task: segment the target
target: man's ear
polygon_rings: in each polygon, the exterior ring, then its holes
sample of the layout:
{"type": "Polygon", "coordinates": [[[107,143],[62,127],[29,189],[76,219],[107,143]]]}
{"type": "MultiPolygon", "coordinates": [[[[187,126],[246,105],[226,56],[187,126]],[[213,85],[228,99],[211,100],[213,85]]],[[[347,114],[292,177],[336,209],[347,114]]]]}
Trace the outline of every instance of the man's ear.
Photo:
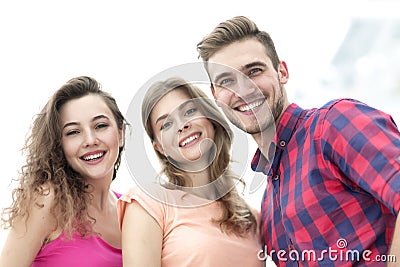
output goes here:
{"type": "Polygon", "coordinates": [[[286,62],[282,60],[278,66],[278,77],[279,81],[281,84],[285,84],[287,83],[289,78],[289,74],[286,62]]]}
{"type": "Polygon", "coordinates": [[[162,145],[156,140],[153,140],[152,143],[154,149],[160,153],[164,155],[165,155],[162,145]]]}
{"type": "Polygon", "coordinates": [[[219,105],[219,102],[216,98],[215,91],[215,89],[212,83],[210,86],[210,89],[212,93],[215,103],[218,107],[222,107],[219,105]]]}

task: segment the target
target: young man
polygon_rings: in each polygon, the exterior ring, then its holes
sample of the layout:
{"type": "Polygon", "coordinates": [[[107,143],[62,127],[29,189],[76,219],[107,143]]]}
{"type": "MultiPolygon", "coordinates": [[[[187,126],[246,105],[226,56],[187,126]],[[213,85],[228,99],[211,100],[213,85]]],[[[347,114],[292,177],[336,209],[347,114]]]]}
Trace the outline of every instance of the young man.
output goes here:
{"type": "Polygon", "coordinates": [[[233,124],[253,136],[259,147],[252,161],[252,169],[269,176],[261,208],[263,236],[267,255],[271,257],[278,266],[316,265],[347,266],[355,264],[380,266],[396,259],[388,254],[396,254],[399,263],[400,223],[397,217],[400,207],[400,134],[392,118],[388,115],[356,100],[346,99],[334,100],[317,109],[305,110],[288,100],[285,88],[289,75],[286,63],[279,59],[272,40],[268,33],[259,30],[256,24],[247,18],[240,16],[221,23],[199,43],[197,47],[211,81],[212,92],[216,101],[233,124]],[[270,133],[275,126],[277,130],[272,137],[270,133]]]}

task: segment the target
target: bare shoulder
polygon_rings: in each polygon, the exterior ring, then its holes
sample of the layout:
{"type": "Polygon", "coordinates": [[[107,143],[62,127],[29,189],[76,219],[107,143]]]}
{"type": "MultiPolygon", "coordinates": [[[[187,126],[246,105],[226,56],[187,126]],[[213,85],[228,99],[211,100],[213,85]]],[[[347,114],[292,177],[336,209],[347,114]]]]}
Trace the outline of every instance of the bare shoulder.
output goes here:
{"type": "Polygon", "coordinates": [[[54,192],[49,186],[35,192],[27,209],[21,216],[16,217],[9,232],[0,257],[0,266],[30,266],[38,252],[51,233],[54,232],[54,218],[51,212],[51,208],[54,202],[54,192]]]}
{"type": "Polygon", "coordinates": [[[44,185],[36,192],[34,194],[27,212],[27,214],[25,214],[14,223],[14,229],[21,233],[25,232],[35,231],[43,234],[47,236],[52,231],[54,231],[55,221],[54,216],[51,211],[54,204],[54,190],[50,184],[44,185]]]}

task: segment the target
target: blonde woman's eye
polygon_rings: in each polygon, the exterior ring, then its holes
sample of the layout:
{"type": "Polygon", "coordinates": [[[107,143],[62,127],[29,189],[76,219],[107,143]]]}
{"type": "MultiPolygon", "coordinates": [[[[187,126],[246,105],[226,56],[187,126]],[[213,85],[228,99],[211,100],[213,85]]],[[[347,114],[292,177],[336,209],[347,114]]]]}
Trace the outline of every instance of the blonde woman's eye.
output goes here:
{"type": "Polygon", "coordinates": [[[168,128],[172,125],[172,122],[166,122],[162,124],[160,130],[164,130],[168,128]]]}
{"type": "Polygon", "coordinates": [[[184,114],[185,116],[189,116],[193,114],[197,111],[197,108],[191,108],[187,110],[184,114]]]}

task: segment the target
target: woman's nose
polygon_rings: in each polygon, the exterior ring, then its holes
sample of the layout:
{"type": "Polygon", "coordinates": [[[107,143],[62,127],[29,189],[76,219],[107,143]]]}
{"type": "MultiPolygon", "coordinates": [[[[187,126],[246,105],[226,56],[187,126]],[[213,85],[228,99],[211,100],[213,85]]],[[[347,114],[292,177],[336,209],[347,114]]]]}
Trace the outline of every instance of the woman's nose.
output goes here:
{"type": "Polygon", "coordinates": [[[190,123],[186,123],[182,128],[178,129],[178,133],[182,133],[185,129],[186,130],[190,128],[190,123]]]}
{"type": "Polygon", "coordinates": [[[86,132],[85,136],[84,145],[85,147],[94,145],[98,144],[98,139],[96,135],[93,131],[90,131],[86,132]]]}

